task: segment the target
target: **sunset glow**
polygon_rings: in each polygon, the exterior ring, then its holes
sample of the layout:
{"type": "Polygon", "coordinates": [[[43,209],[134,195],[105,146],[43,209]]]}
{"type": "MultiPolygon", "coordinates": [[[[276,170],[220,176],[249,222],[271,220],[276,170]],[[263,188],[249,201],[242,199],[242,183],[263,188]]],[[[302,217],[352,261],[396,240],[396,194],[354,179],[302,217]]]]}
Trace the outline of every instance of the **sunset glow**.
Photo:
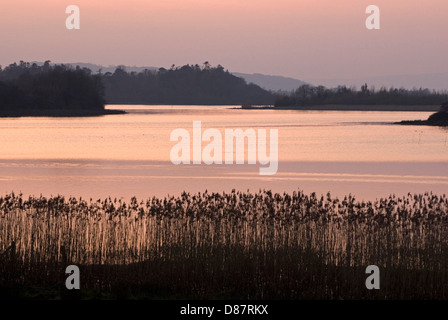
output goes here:
{"type": "Polygon", "coordinates": [[[92,0],[4,0],[0,7],[0,300],[69,300],[72,306],[78,300],[142,300],[142,314],[150,318],[254,318],[287,319],[308,314],[302,306],[310,306],[312,314],[321,313],[314,301],[439,300],[448,300],[448,135],[448,0],[92,0]]]}
{"type": "Polygon", "coordinates": [[[296,77],[300,79],[359,77],[363,75],[411,74],[448,72],[445,54],[448,48],[448,39],[442,30],[448,30],[446,15],[448,4],[445,0],[417,1],[391,1],[379,0],[374,2],[381,10],[381,30],[369,31],[363,26],[366,18],[365,9],[371,2],[350,0],[330,1],[280,0],[212,1],[196,0],[146,1],[142,0],[118,1],[92,1],[80,0],[75,3],[52,0],[36,2],[21,0],[2,5],[0,24],[0,38],[2,45],[0,64],[5,65],[21,59],[26,61],[87,62],[109,65],[167,66],[209,61],[213,64],[221,64],[230,70],[251,73],[256,72],[296,77]],[[66,18],[65,9],[70,4],[79,5],[81,13],[81,29],[76,31],[65,30],[64,23],[66,18]]]}

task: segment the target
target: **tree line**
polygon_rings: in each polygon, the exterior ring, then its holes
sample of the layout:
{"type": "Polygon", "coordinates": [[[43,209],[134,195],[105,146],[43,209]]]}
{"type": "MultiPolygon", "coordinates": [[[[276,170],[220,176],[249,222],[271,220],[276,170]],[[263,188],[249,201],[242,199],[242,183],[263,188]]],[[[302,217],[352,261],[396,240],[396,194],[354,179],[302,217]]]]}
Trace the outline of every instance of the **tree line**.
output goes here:
{"type": "Polygon", "coordinates": [[[378,90],[365,84],[358,91],[355,87],[340,86],[331,89],[321,86],[303,85],[289,93],[268,91],[231,74],[220,65],[213,67],[206,61],[202,66],[196,65],[173,66],[169,69],[147,70],[140,72],[127,72],[123,66],[119,67],[113,72],[102,73],[101,70],[95,74],[88,68],[73,67],[66,65],[53,65],[48,61],[41,65],[19,61],[4,68],[0,67],[0,116],[41,115],[91,115],[113,113],[105,110],[105,103],[112,104],[233,105],[251,106],[256,105],[274,105],[278,107],[295,107],[319,105],[440,105],[448,100],[448,91],[440,92],[420,88],[412,90],[382,87],[378,90]]]}
{"type": "Polygon", "coordinates": [[[39,115],[78,115],[101,114],[105,112],[104,89],[100,75],[93,75],[90,69],[73,68],[65,65],[50,65],[50,61],[46,61],[42,66],[21,61],[19,64],[15,63],[0,69],[0,115],[4,116],[39,115]]]}
{"type": "Polygon", "coordinates": [[[274,106],[279,107],[295,107],[319,105],[438,105],[448,101],[448,91],[441,92],[422,88],[409,90],[402,88],[389,88],[382,87],[378,90],[365,84],[358,91],[355,87],[339,86],[336,88],[329,89],[323,86],[302,85],[291,93],[276,93],[274,106]]]}

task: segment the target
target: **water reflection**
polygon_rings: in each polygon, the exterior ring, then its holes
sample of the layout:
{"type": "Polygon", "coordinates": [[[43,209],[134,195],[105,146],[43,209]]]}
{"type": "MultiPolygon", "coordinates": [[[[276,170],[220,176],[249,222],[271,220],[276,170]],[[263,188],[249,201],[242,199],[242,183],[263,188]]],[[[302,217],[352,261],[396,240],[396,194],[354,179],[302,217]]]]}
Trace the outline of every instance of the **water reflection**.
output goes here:
{"type": "Polygon", "coordinates": [[[210,107],[166,106],[109,106],[110,108],[127,109],[130,114],[87,118],[38,118],[0,119],[0,192],[21,191],[28,194],[60,194],[104,197],[108,195],[129,198],[134,195],[143,198],[154,195],[178,194],[184,190],[196,192],[206,189],[216,191],[272,189],[277,192],[290,191],[300,188],[308,192],[325,193],[329,191],[336,195],[353,194],[369,199],[395,193],[400,194],[430,192],[442,193],[446,190],[448,166],[448,131],[434,127],[414,127],[391,125],[395,121],[427,118],[430,113],[414,112],[374,112],[235,110],[228,106],[210,107]],[[279,128],[279,169],[275,176],[261,178],[258,174],[258,166],[237,165],[231,166],[174,166],[169,161],[169,153],[173,144],[169,139],[171,131],[177,128],[192,130],[193,120],[202,120],[203,129],[216,128],[222,131],[226,128],[279,128]]]}

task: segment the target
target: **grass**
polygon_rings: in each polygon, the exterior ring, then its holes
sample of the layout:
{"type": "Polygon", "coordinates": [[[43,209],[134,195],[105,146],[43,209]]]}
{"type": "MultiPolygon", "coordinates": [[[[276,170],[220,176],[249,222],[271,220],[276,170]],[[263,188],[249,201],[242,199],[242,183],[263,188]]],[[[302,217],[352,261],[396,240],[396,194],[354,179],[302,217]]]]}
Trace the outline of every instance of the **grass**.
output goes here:
{"type": "Polygon", "coordinates": [[[423,194],[379,199],[373,202],[359,202],[351,195],[340,199],[297,191],[292,194],[274,194],[269,191],[255,193],[234,191],[230,193],[183,194],[179,197],[157,198],[140,201],[133,197],[129,203],[117,199],[89,200],[62,197],[24,197],[12,193],[0,198],[0,295],[24,299],[336,299],[448,299],[448,200],[445,195],[423,194]],[[65,266],[75,264],[81,268],[81,291],[74,293],[65,289],[65,266]],[[365,286],[365,268],[371,264],[379,265],[381,272],[381,290],[367,290],[365,286]]]}

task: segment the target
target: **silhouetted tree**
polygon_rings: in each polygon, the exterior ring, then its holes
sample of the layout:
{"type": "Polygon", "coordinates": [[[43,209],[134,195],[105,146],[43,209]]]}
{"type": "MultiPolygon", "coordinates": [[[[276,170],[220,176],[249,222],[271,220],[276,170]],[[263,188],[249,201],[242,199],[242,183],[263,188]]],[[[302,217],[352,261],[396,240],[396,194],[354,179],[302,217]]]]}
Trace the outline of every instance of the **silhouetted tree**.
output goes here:
{"type": "Polygon", "coordinates": [[[41,66],[20,61],[19,64],[14,63],[5,68],[0,71],[0,115],[26,115],[77,114],[101,114],[104,110],[104,89],[101,80],[101,76],[97,75],[92,76],[90,69],[82,69],[78,67],[73,70],[70,66],[60,65],[51,66],[48,60],[41,66]]]}

